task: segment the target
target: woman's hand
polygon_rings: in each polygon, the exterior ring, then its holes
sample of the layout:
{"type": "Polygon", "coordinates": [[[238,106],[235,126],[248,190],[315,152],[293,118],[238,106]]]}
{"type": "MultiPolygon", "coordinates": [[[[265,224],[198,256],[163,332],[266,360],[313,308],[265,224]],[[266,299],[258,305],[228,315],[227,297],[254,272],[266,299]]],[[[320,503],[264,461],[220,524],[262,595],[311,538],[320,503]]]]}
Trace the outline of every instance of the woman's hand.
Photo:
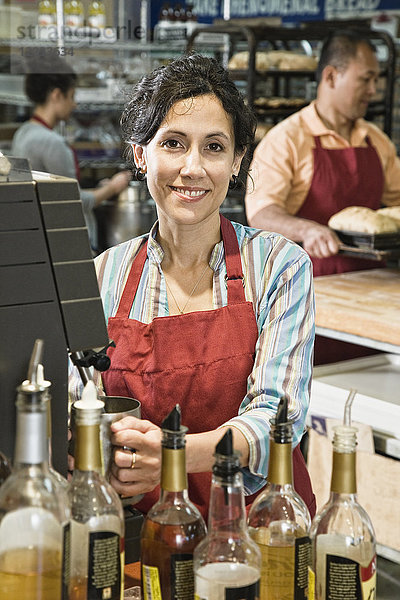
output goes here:
{"type": "Polygon", "coordinates": [[[150,422],[133,417],[126,417],[111,424],[113,446],[120,446],[114,452],[114,462],[111,469],[110,481],[116,491],[121,495],[127,497],[136,496],[151,491],[160,482],[161,468],[161,429],[150,422]],[[127,447],[136,450],[133,462],[132,452],[121,447],[127,447]]]}

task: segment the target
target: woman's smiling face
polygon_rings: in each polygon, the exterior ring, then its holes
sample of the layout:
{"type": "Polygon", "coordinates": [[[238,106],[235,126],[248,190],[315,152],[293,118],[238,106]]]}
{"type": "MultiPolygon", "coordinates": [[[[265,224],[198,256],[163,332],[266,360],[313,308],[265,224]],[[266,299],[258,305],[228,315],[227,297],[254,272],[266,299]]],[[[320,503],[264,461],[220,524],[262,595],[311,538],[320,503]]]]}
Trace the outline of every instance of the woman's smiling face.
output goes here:
{"type": "Polygon", "coordinates": [[[151,195],[157,205],[159,217],[164,216],[180,223],[194,224],[219,211],[220,206],[225,198],[229,181],[233,174],[238,174],[242,155],[234,156],[234,133],[231,119],[216,96],[209,94],[179,101],[172,107],[152,140],[145,146],[134,146],[136,165],[147,173],[147,184],[151,195]]]}

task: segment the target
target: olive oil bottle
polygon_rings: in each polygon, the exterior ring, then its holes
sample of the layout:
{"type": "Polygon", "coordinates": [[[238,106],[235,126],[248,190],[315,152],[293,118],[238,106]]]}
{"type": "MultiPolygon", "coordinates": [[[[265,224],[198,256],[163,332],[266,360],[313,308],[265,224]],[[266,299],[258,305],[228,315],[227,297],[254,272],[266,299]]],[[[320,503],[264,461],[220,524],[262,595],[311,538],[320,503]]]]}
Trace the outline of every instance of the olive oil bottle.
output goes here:
{"type": "Polygon", "coordinates": [[[38,384],[37,369],[43,350],[43,340],[36,340],[31,359],[27,378],[17,390],[17,427],[13,470],[0,489],[0,600],[67,600],[67,581],[62,574],[68,555],[68,524],[70,516],[67,495],[64,487],[49,473],[47,429],[47,403],[45,399],[46,388],[38,384]]]}
{"type": "Polygon", "coordinates": [[[303,500],[293,488],[292,449],[292,433],[293,421],[288,418],[288,405],[287,398],[282,398],[277,409],[276,419],[271,420],[269,469],[267,486],[254,502],[249,512],[248,523],[250,534],[257,543],[261,551],[262,561],[260,598],[271,600],[306,600],[308,591],[308,570],[310,559],[310,547],[309,530],[311,521],[309,511],[303,500]]]}
{"type": "Polygon", "coordinates": [[[142,586],[144,600],[185,600],[193,597],[194,586],[193,563],[193,550],[206,534],[206,526],[199,511],[188,498],[185,450],[185,435],[187,428],[181,426],[180,408],[177,404],[162,424],[162,461],[160,498],[148,513],[144,522],[141,535],[142,586]]]}

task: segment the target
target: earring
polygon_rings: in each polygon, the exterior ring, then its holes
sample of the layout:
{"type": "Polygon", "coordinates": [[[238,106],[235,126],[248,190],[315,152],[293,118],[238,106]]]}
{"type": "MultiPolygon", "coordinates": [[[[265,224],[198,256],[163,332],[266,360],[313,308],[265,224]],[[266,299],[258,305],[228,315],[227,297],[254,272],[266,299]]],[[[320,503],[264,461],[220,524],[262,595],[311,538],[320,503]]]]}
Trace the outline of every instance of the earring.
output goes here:
{"type": "Polygon", "coordinates": [[[237,176],[234,174],[233,173],[229,182],[229,189],[235,189],[238,185],[238,176],[237,176]]]}
{"type": "Polygon", "coordinates": [[[134,175],[137,181],[144,181],[146,178],[146,172],[143,172],[140,167],[137,167],[135,171],[134,175]]]}

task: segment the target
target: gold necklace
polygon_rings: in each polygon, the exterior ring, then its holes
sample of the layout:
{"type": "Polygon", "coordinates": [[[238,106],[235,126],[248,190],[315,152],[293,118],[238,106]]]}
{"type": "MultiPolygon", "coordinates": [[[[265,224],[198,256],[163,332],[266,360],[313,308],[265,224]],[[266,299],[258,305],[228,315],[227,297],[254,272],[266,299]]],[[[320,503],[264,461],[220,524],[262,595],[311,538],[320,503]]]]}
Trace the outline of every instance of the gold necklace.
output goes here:
{"type": "Polygon", "coordinates": [[[198,280],[195,284],[188,297],[185,304],[182,309],[180,307],[176,299],[174,294],[167,281],[167,279],[164,274],[164,276],[167,288],[171,295],[175,303],[178,310],[181,315],[185,313],[184,312],[189,302],[205,274],[209,266],[208,263],[205,267],[198,280]]]}

